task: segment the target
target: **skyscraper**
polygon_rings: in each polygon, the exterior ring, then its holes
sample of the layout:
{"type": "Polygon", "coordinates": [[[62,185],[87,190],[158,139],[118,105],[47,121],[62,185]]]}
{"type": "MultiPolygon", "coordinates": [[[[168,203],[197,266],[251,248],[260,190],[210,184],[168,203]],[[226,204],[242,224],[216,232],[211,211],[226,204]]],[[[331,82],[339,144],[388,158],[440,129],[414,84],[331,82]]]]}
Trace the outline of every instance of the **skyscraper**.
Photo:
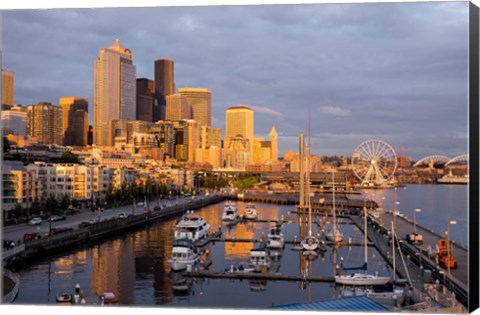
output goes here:
{"type": "Polygon", "coordinates": [[[278,159],[278,134],[274,126],[273,126],[271,130],[269,135],[271,144],[271,160],[273,161],[277,161],[278,159]]]}
{"type": "Polygon", "coordinates": [[[94,61],[94,105],[93,120],[94,144],[99,145],[107,145],[106,131],[110,120],[136,120],[136,68],[133,64],[132,59],[133,55],[130,49],[124,47],[118,39],[108,48],[100,48],[98,59],[94,61]]]}
{"type": "Polygon", "coordinates": [[[196,121],[200,127],[204,126],[211,127],[211,90],[207,88],[195,88],[185,87],[178,90],[179,94],[183,95],[187,97],[192,108],[192,119],[196,121]]]}
{"type": "Polygon", "coordinates": [[[136,79],[136,119],[139,120],[153,122],[154,120],[155,89],[154,81],[144,78],[136,79]]]}
{"type": "Polygon", "coordinates": [[[173,121],[184,119],[191,119],[191,107],[189,102],[186,96],[179,94],[174,94],[166,97],[166,120],[173,121]]]}
{"type": "Polygon", "coordinates": [[[2,105],[6,105],[13,106],[14,104],[14,72],[6,70],[2,70],[2,105]]]}
{"type": "Polygon", "coordinates": [[[27,109],[23,107],[19,106],[14,106],[9,110],[1,110],[1,118],[2,134],[5,135],[10,134],[18,136],[27,136],[27,109]]]}
{"type": "Polygon", "coordinates": [[[153,117],[154,121],[162,120],[166,120],[166,97],[175,93],[174,72],[174,63],[173,59],[159,59],[155,61],[154,65],[155,79],[155,97],[156,103],[154,107],[154,113],[153,117]]]}
{"type": "Polygon", "coordinates": [[[36,105],[29,105],[27,108],[27,132],[28,136],[36,138],[40,144],[53,144],[62,145],[62,109],[58,106],[54,106],[50,103],[46,102],[41,102],[36,105]]]}
{"type": "Polygon", "coordinates": [[[59,104],[62,109],[62,132],[64,141],[62,142],[67,146],[86,146],[88,143],[88,100],[86,99],[72,96],[70,97],[63,97],[59,99],[59,104]]]}
{"type": "Polygon", "coordinates": [[[226,110],[226,133],[225,137],[236,137],[240,135],[249,140],[253,142],[254,132],[254,114],[253,110],[243,105],[231,107],[226,110]]]}

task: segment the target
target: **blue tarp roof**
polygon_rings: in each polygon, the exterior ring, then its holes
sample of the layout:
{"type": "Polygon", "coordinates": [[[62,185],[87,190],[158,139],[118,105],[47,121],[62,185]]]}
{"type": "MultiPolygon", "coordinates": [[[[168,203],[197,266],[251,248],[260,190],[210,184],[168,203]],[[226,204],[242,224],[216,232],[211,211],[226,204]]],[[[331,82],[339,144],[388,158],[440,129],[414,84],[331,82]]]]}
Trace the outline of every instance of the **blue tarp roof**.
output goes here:
{"type": "Polygon", "coordinates": [[[274,309],[279,310],[291,310],[306,311],[310,310],[315,311],[368,311],[381,312],[388,311],[388,308],[380,304],[375,302],[364,296],[358,296],[356,297],[352,297],[342,298],[311,303],[305,304],[291,304],[279,306],[275,306],[274,309]]]}

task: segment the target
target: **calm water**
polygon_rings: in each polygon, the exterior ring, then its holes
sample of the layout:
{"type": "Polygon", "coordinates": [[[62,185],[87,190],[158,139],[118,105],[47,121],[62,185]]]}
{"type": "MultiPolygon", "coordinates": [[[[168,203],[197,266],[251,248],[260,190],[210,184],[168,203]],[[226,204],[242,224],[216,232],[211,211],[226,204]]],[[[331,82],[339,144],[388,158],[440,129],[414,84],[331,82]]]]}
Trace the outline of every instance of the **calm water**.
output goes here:
{"type": "MultiPolygon", "coordinates": [[[[273,281],[252,283],[247,280],[211,279],[188,279],[188,290],[177,290],[173,283],[182,280],[180,274],[171,274],[168,263],[173,241],[173,234],[177,218],[154,224],[140,231],[133,232],[53,257],[47,257],[18,272],[21,283],[20,291],[15,304],[55,304],[55,294],[65,291],[73,291],[75,284],[79,283],[86,294],[87,302],[98,303],[97,295],[107,291],[114,292],[122,305],[153,306],[236,308],[268,308],[277,305],[332,299],[341,294],[331,283],[315,283],[308,285],[298,282],[273,281]]],[[[450,217],[459,221],[459,231],[451,233],[459,241],[466,240],[466,228],[460,228],[463,221],[466,227],[466,219],[462,221],[460,215],[446,211],[453,205],[466,216],[466,186],[412,186],[405,190],[375,191],[377,197],[385,196],[384,207],[389,209],[389,204],[398,199],[401,211],[408,215],[407,209],[421,208],[422,212],[418,217],[418,222],[439,230],[450,217]],[[444,198],[442,202],[423,200],[428,198],[444,198]],[[455,198],[456,202],[450,201],[448,197],[455,198]],[[446,207],[439,210],[441,205],[446,207]]],[[[289,275],[302,275],[306,273],[316,275],[332,275],[335,266],[342,256],[346,267],[362,265],[364,258],[363,247],[345,247],[334,251],[330,249],[322,256],[313,261],[306,261],[299,252],[293,250],[287,244],[279,263],[279,273],[289,275]]],[[[252,243],[229,243],[217,242],[208,246],[213,262],[209,269],[213,271],[223,271],[233,265],[247,265],[249,251],[256,245],[252,243]]],[[[270,223],[240,223],[230,229],[223,225],[224,237],[258,238],[264,233],[268,233],[270,223]]],[[[266,204],[256,204],[262,219],[276,219],[283,215],[295,221],[298,215],[290,214],[294,207],[266,204]]],[[[222,203],[204,208],[196,212],[211,224],[211,230],[216,230],[221,224],[222,203]]],[[[369,247],[369,271],[390,275],[391,271],[375,249],[369,247]]],[[[362,242],[363,236],[354,225],[341,225],[341,230],[355,242],[362,242]]],[[[297,225],[287,223],[282,229],[286,240],[291,240],[302,233],[297,225]]],[[[243,213],[246,203],[238,202],[239,213],[243,213]]],[[[315,226],[313,232],[318,233],[315,226]]]]}

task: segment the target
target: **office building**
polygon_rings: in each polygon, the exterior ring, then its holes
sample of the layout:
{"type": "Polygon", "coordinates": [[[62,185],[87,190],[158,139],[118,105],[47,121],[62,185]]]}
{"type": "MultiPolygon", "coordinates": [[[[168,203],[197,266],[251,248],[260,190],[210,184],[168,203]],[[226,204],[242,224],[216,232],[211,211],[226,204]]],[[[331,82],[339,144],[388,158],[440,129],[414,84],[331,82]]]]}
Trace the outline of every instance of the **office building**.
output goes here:
{"type": "Polygon", "coordinates": [[[29,105],[27,108],[27,135],[30,137],[35,137],[40,144],[52,144],[61,145],[63,144],[62,129],[62,109],[47,102],[41,102],[36,105],[29,105]]]}
{"type": "Polygon", "coordinates": [[[22,107],[14,105],[10,110],[2,110],[1,114],[2,128],[2,134],[5,135],[9,135],[9,134],[17,136],[21,136],[25,137],[27,134],[27,108],[22,107]]]}
{"type": "Polygon", "coordinates": [[[3,105],[12,106],[14,105],[14,71],[2,70],[2,103],[3,105]]]}
{"type": "Polygon", "coordinates": [[[186,96],[179,94],[173,94],[166,97],[166,120],[171,121],[175,121],[183,119],[191,119],[191,107],[189,102],[186,96]]]}
{"type": "Polygon", "coordinates": [[[221,148],[221,129],[219,128],[214,128],[205,126],[201,126],[200,129],[200,146],[201,148],[205,148],[214,147],[221,148]]]}
{"type": "Polygon", "coordinates": [[[154,121],[154,116],[155,94],[155,86],[154,81],[145,78],[136,79],[136,119],[138,120],[152,122],[154,121]]]}
{"type": "Polygon", "coordinates": [[[59,104],[62,109],[62,127],[63,141],[65,146],[84,146],[88,145],[88,99],[72,96],[70,97],[63,97],[59,99],[59,104]]]}
{"type": "Polygon", "coordinates": [[[159,59],[154,61],[155,87],[155,95],[156,103],[154,109],[153,121],[155,122],[159,120],[166,120],[166,97],[175,93],[174,72],[174,61],[171,59],[159,59]]]}
{"type": "Polygon", "coordinates": [[[106,131],[110,120],[136,120],[136,68],[133,64],[133,55],[130,49],[124,47],[118,39],[109,47],[100,49],[98,58],[94,62],[94,105],[93,120],[94,144],[99,146],[108,145],[108,141],[106,131]]]}
{"type": "Polygon", "coordinates": [[[240,106],[229,107],[226,111],[226,133],[225,137],[238,137],[239,135],[253,142],[254,132],[254,114],[253,110],[245,106],[240,105],[240,106]]]}
{"type": "Polygon", "coordinates": [[[192,109],[192,119],[196,121],[200,127],[206,126],[209,127],[211,126],[211,90],[207,88],[194,88],[187,87],[178,89],[178,93],[187,97],[189,102],[192,109]]]}

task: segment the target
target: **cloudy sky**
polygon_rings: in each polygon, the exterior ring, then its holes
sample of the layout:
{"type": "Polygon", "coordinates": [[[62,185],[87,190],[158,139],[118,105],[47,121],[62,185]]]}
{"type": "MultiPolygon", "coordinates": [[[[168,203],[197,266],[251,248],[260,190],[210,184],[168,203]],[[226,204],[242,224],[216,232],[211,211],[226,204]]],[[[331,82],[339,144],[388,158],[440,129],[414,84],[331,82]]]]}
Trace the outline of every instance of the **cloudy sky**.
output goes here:
{"type": "Polygon", "coordinates": [[[153,79],[154,60],[160,58],[174,58],[176,87],[207,87],[212,89],[212,119],[214,127],[225,128],[225,108],[241,104],[255,109],[255,136],[267,138],[271,127],[275,126],[279,135],[279,154],[289,149],[297,152],[299,133],[308,133],[308,117],[310,111],[312,150],[314,154],[351,156],[356,146],[369,139],[385,140],[398,151],[399,146],[407,148],[403,153],[416,159],[433,154],[454,156],[468,152],[468,2],[400,3],[375,3],[227,6],[18,10],[3,10],[3,68],[15,71],[15,102],[24,105],[45,101],[58,104],[58,97],[74,95],[88,98],[93,113],[93,63],[101,47],[109,47],[117,38],[133,52],[138,77],[153,79]]]}

